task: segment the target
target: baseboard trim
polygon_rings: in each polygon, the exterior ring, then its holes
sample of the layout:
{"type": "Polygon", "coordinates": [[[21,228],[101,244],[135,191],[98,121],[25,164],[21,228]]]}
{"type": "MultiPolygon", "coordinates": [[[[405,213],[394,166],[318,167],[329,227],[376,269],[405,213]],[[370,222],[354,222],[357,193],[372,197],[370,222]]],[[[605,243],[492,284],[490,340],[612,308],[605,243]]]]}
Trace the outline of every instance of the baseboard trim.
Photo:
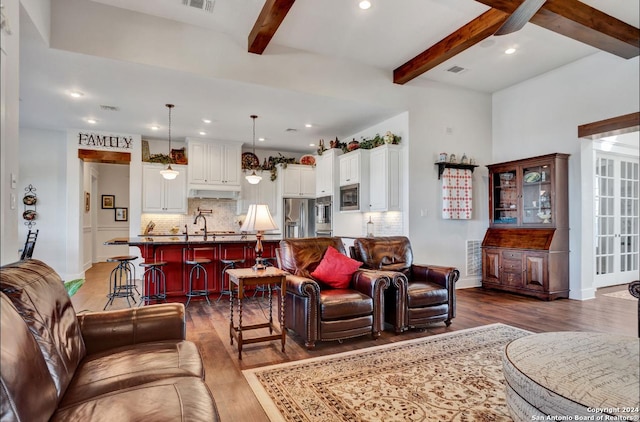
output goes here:
{"type": "Polygon", "coordinates": [[[459,279],[456,283],[456,289],[476,288],[482,286],[481,280],[482,279],[478,278],[473,277],[475,278],[469,278],[459,279]]]}

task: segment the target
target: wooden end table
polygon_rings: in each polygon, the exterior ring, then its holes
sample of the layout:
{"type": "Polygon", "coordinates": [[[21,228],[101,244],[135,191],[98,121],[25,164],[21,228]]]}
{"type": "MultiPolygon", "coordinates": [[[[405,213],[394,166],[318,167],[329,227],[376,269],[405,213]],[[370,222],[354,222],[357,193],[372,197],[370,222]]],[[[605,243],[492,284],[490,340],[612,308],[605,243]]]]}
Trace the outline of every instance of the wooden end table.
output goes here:
{"type": "Polygon", "coordinates": [[[286,330],[284,329],[285,319],[286,276],[288,273],[272,266],[261,270],[253,270],[252,268],[230,269],[226,271],[229,277],[231,294],[230,295],[230,341],[232,346],[235,337],[238,344],[238,358],[242,360],[242,350],[243,344],[255,343],[280,339],[282,346],[282,352],[285,352],[286,330]],[[244,296],[244,286],[273,285],[275,284],[280,286],[281,304],[281,309],[279,321],[280,325],[279,329],[273,325],[272,308],[272,295],[269,291],[269,322],[265,323],[246,326],[242,325],[242,304],[244,296]],[[243,338],[243,331],[262,328],[269,328],[269,335],[254,337],[246,339],[243,338]],[[238,313],[238,326],[234,325],[234,297],[233,293],[234,287],[237,287],[238,313]]]}

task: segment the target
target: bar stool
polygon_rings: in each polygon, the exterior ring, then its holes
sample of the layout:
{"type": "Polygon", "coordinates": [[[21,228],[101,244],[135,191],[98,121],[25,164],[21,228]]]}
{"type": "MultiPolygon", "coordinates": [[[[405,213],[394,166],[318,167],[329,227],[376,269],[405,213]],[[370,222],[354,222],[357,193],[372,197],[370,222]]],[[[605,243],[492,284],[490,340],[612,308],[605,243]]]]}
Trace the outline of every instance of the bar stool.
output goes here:
{"type": "Polygon", "coordinates": [[[221,275],[221,288],[220,295],[217,300],[218,302],[222,297],[224,295],[229,295],[231,298],[232,292],[230,282],[227,283],[227,289],[224,288],[226,270],[236,268],[236,265],[245,263],[245,259],[221,259],[220,262],[225,265],[222,270],[221,275]]]}
{"type": "Polygon", "coordinates": [[[166,278],[162,267],[166,266],[168,262],[162,261],[154,261],[150,262],[146,262],[138,264],[145,269],[143,276],[144,285],[143,294],[141,297],[140,306],[144,303],[148,304],[152,301],[158,301],[162,300],[166,302],[166,278]]]}
{"type": "Polygon", "coordinates": [[[138,294],[140,294],[135,284],[135,268],[131,261],[135,260],[139,257],[129,255],[127,256],[118,256],[107,258],[106,262],[118,262],[118,265],[110,272],[110,292],[107,294],[108,300],[103,309],[104,311],[108,306],[112,305],[115,298],[126,298],[129,307],[131,307],[130,298],[136,303],[133,293],[134,289],[138,294]]]}
{"type": "Polygon", "coordinates": [[[208,282],[208,274],[204,265],[210,264],[213,260],[206,258],[197,258],[192,258],[183,262],[187,265],[191,265],[192,267],[189,273],[188,290],[186,294],[188,298],[185,308],[188,306],[192,297],[197,297],[204,296],[209,305],[212,305],[209,299],[208,282]],[[193,288],[194,278],[194,272],[196,281],[201,278],[200,274],[201,270],[204,274],[203,277],[203,289],[199,290],[193,288]]]}

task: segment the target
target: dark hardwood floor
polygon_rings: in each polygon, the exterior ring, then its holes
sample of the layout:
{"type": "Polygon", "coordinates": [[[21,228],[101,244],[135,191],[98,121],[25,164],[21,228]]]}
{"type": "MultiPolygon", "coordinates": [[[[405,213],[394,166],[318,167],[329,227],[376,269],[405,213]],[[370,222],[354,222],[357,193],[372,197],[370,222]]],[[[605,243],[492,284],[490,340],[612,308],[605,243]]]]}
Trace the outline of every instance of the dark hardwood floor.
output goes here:
{"type": "MultiPolygon", "coordinates": [[[[616,333],[635,337],[637,333],[637,301],[608,297],[604,293],[627,289],[624,285],[598,290],[595,300],[579,301],[562,299],[550,302],[496,291],[490,291],[478,288],[458,290],[456,317],[450,327],[438,323],[423,331],[411,331],[399,334],[386,330],[378,340],[363,337],[337,342],[318,342],[314,351],[306,350],[302,339],[291,333],[287,338],[285,354],[281,352],[278,341],[245,345],[243,349],[243,360],[238,360],[236,347],[229,344],[229,303],[227,295],[217,302],[214,295],[211,307],[205,301],[192,301],[187,310],[187,338],[197,343],[205,365],[206,381],[215,399],[223,422],[251,421],[260,422],[268,419],[244,378],[241,370],[348,351],[499,322],[535,332],[562,331],[592,331],[616,333]]],[[[85,284],[72,299],[76,312],[102,310],[106,300],[109,273],[114,263],[98,263],[87,272],[85,284]]],[[[243,320],[246,324],[263,322],[268,311],[268,301],[259,297],[245,301],[243,320]]],[[[125,299],[116,299],[110,310],[128,307],[125,299]]]]}

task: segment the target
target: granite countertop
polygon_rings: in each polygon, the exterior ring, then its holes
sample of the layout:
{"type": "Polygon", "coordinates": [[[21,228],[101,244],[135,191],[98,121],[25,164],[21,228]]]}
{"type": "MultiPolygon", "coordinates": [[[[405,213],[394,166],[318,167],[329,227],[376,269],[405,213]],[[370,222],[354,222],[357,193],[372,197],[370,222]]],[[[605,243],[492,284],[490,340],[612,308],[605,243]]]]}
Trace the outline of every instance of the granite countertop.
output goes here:
{"type": "MultiPolygon", "coordinates": [[[[256,235],[248,235],[232,234],[228,235],[208,235],[206,242],[202,235],[190,235],[187,241],[184,235],[153,235],[141,236],[130,238],[116,238],[106,241],[104,245],[128,245],[133,246],[149,244],[159,245],[180,244],[205,244],[228,243],[240,243],[244,242],[251,243],[256,242],[256,235]]],[[[262,237],[262,241],[278,241],[282,239],[282,234],[269,234],[262,237]]]]}

